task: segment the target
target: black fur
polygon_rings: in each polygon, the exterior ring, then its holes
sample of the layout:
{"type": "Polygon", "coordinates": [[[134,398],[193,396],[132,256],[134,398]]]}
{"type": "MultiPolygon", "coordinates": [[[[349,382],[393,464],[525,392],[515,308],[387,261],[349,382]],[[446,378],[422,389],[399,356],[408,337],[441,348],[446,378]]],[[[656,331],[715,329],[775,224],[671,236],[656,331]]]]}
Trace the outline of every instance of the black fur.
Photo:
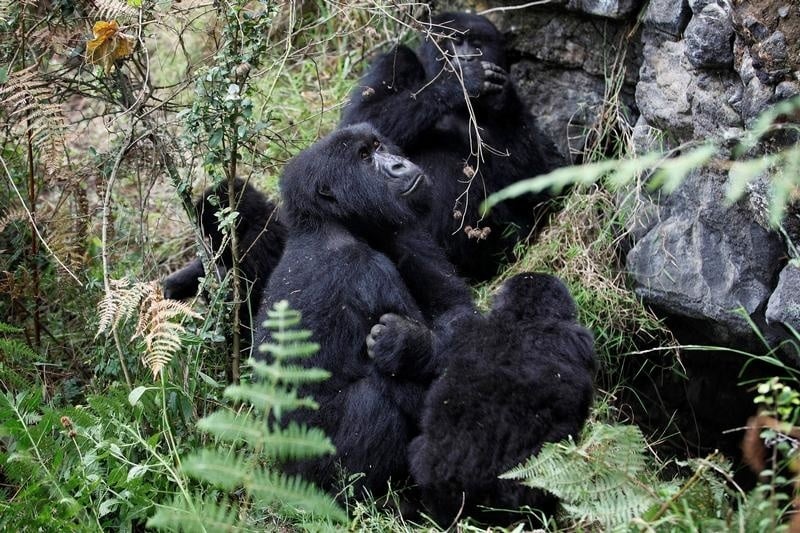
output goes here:
{"type": "MultiPolygon", "coordinates": [[[[239,214],[236,227],[241,272],[246,283],[242,284],[242,290],[246,297],[248,305],[241,313],[243,326],[248,326],[257,313],[268,278],[280,259],[286,237],[285,227],[277,217],[277,206],[248,182],[236,178],[234,189],[236,197],[236,209],[239,214]]],[[[201,230],[207,240],[220,268],[232,269],[232,257],[229,239],[219,230],[217,213],[228,205],[228,186],[226,181],[213,188],[208,188],[195,207],[201,230]]],[[[206,275],[202,262],[198,257],[163,281],[164,297],[179,300],[196,296],[199,286],[199,278],[206,275]]]]}
{"type": "Polygon", "coordinates": [[[433,183],[430,210],[423,214],[428,228],[463,274],[475,279],[487,279],[496,273],[499,262],[510,255],[513,245],[532,231],[536,217],[534,210],[546,197],[530,195],[498,205],[486,219],[480,220],[479,207],[487,195],[519,180],[548,172],[563,163],[554,146],[537,127],[532,116],[520,100],[507,74],[508,66],[501,33],[485,17],[463,13],[444,13],[433,18],[429,34],[416,53],[402,44],[376,60],[353,93],[341,121],[342,126],[366,120],[399,146],[410,159],[422,167],[433,183]],[[471,104],[484,143],[483,160],[479,164],[475,154],[475,128],[470,123],[467,101],[471,104]],[[467,226],[492,230],[485,238],[470,237],[463,229],[467,226]],[[469,176],[465,174],[465,164],[477,171],[466,193],[469,176]]]}
{"type": "MultiPolygon", "coordinates": [[[[471,307],[468,287],[457,277],[438,246],[428,237],[414,230],[410,199],[424,196],[427,184],[418,166],[399,156],[396,148],[385,142],[371,126],[361,124],[334,132],[294,158],[286,167],[281,182],[283,212],[289,229],[284,253],[269,281],[259,324],[265,311],[284,298],[302,314],[303,327],[311,330],[322,349],[303,364],[327,369],[332,375],[327,381],[303,388],[302,393],[311,394],[321,407],[315,411],[305,410],[292,413],[289,419],[323,428],[336,446],[337,455],[285,466],[289,472],[300,473],[326,488],[335,488],[338,463],[350,473],[363,472],[366,476],[357,484],[378,495],[384,491],[389,478],[401,483],[408,475],[407,446],[416,433],[422,399],[431,376],[416,372],[412,375],[394,372],[393,362],[369,357],[365,342],[371,326],[385,313],[398,313],[435,328],[436,319],[451,308],[471,307]],[[401,277],[419,269],[430,285],[406,285],[401,277]]],[[[259,331],[260,341],[267,340],[268,331],[259,331]]]]}
{"type": "MultiPolygon", "coordinates": [[[[545,494],[523,487],[516,481],[498,480],[498,476],[539,451],[544,443],[558,441],[570,436],[577,438],[591,405],[596,364],[591,333],[577,323],[575,306],[565,286],[555,277],[539,274],[520,274],[502,284],[490,313],[486,317],[467,315],[452,325],[450,335],[436,346],[443,371],[427,393],[422,414],[421,433],[410,445],[410,466],[413,478],[421,490],[424,507],[443,527],[449,524],[460,514],[477,517],[493,524],[518,519],[519,515],[487,510],[482,507],[514,510],[526,505],[545,511],[551,511],[553,500],[545,494]]],[[[371,349],[379,356],[384,349],[398,350],[397,337],[416,338],[415,350],[428,338],[418,324],[397,316],[385,318],[371,349]]]]}

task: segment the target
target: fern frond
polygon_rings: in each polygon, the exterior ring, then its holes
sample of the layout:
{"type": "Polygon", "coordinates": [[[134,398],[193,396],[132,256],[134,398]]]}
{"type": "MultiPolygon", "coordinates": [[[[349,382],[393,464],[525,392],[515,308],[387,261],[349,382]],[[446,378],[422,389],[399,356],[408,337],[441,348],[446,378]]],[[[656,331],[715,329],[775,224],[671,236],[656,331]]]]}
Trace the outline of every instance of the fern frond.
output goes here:
{"type": "Polygon", "coordinates": [[[3,360],[9,362],[13,361],[18,362],[30,362],[34,361],[38,358],[38,354],[24,342],[14,339],[10,339],[0,338],[0,352],[3,356],[3,360]]]}
{"type": "Polygon", "coordinates": [[[302,408],[317,409],[318,405],[313,399],[305,397],[299,397],[296,391],[273,390],[267,389],[262,386],[247,384],[240,385],[232,385],[226,388],[224,392],[224,396],[238,401],[245,401],[259,410],[266,412],[272,410],[276,411],[291,410],[302,408]]]}
{"type": "Polygon", "coordinates": [[[274,384],[291,384],[295,385],[323,381],[330,377],[330,372],[319,368],[308,368],[297,365],[284,365],[268,364],[263,362],[250,359],[249,364],[253,370],[255,375],[261,378],[265,379],[274,384]]]}
{"type": "Polygon", "coordinates": [[[145,348],[142,358],[143,364],[151,370],[155,379],[181,348],[183,343],[183,339],[187,334],[182,322],[176,322],[186,317],[198,319],[203,318],[183,302],[164,299],[160,286],[157,281],[131,284],[126,279],[112,281],[111,288],[97,305],[100,317],[97,335],[104,333],[124,322],[138,309],[139,318],[132,339],[140,337],[144,340],[145,348]]]}
{"type": "Polygon", "coordinates": [[[197,421],[197,427],[201,430],[210,433],[221,440],[235,442],[240,440],[252,444],[256,444],[263,441],[263,436],[266,431],[266,422],[259,417],[256,417],[249,413],[243,413],[239,414],[229,411],[217,411],[197,421]]]}
{"type": "Polygon", "coordinates": [[[96,7],[94,11],[94,17],[98,20],[111,20],[123,17],[130,18],[137,16],[138,12],[136,8],[131,7],[126,0],[95,0],[94,3],[96,7]]]}
{"type": "Polygon", "coordinates": [[[332,520],[336,522],[347,522],[347,515],[331,497],[300,477],[289,476],[281,473],[259,469],[247,486],[250,493],[265,504],[279,504],[283,507],[291,509],[302,514],[315,516],[319,518],[332,520]]]}
{"type": "Polygon", "coordinates": [[[597,423],[592,426],[580,445],[573,442],[547,443],[538,455],[499,477],[506,479],[520,479],[524,485],[552,493],[560,499],[565,510],[574,517],[602,524],[607,529],[624,525],[660,502],[657,495],[649,488],[645,470],[646,462],[644,454],[646,443],[637,426],[613,426],[597,423]]]}
{"type": "Polygon", "coordinates": [[[252,470],[252,466],[248,458],[211,449],[202,449],[183,459],[182,464],[183,471],[194,478],[203,480],[228,491],[232,491],[237,488],[244,485],[252,470]]]}
{"type": "Polygon", "coordinates": [[[198,495],[194,495],[190,504],[181,496],[176,497],[171,505],[158,506],[158,511],[147,521],[146,528],[153,528],[166,531],[191,533],[200,532],[222,531],[234,533],[246,533],[261,531],[240,522],[238,506],[232,505],[226,500],[219,502],[213,497],[198,495]]]}
{"type": "Polygon", "coordinates": [[[63,109],[55,100],[51,84],[39,72],[38,65],[35,64],[25,69],[10,73],[8,79],[0,88],[0,105],[8,110],[8,115],[14,136],[30,135],[35,147],[45,153],[54,153],[64,146],[66,130],[63,109]]]}
{"type": "Polygon", "coordinates": [[[18,207],[19,208],[9,209],[0,219],[0,233],[2,233],[11,223],[19,221],[28,221],[28,216],[26,211],[24,208],[18,207]]]}
{"type": "Polygon", "coordinates": [[[4,322],[0,321],[0,333],[5,334],[12,334],[23,333],[24,329],[14,326],[13,326],[4,322]]]}

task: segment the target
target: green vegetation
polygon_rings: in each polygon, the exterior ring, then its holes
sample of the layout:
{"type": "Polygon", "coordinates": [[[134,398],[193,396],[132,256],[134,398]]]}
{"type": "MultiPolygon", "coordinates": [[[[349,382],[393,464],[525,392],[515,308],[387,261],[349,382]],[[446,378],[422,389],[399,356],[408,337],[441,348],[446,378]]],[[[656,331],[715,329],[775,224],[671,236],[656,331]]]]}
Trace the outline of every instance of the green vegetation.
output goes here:
{"type": "MultiPolygon", "coordinates": [[[[436,529],[423,518],[413,524],[377,502],[335,501],[305,482],[278,474],[275,461],[332,452],[331,442],[316,429],[290,426],[282,430],[266,422],[314,399],[297,397],[296,386],[326,375],[290,362],[314,351],[297,315],[283,305],[273,310],[269,326],[277,331],[272,364],[236,362],[229,339],[240,309],[223,303],[239,283],[235,268],[225,279],[206,278],[207,302],[165,302],[157,280],[196,255],[212,260],[192,231],[192,200],[204,187],[242,177],[273,193],[284,161],[335,126],[339,110],[370,53],[398,39],[410,39],[424,6],[377,0],[353,1],[54,0],[48,3],[0,0],[0,373],[0,530],[84,531],[157,529],[195,531],[305,530],[412,531],[436,529]]],[[[594,331],[602,364],[594,413],[580,441],[554,443],[506,476],[553,492],[564,501],[562,512],[543,525],[550,531],[774,531],[783,526],[791,502],[800,386],[794,376],[761,384],[756,399],[771,424],[754,428],[755,442],[774,441],[757,487],[746,493],[733,482],[730,462],[719,454],[693,459],[667,457],[658,451],[659,437],[631,425],[619,395],[633,387],[626,377],[649,368],[648,352],[666,354],[658,364],[679,375],[676,343],[658,319],[626,288],[617,252],[636,205],[618,211],[613,186],[642,180],[643,171],[660,166],[662,187],[673,187],[692,168],[711,157],[714,147],[703,147],[667,161],[662,153],[620,162],[605,156],[631,156],[619,99],[621,72],[609,72],[606,117],[581,150],[589,164],[556,172],[538,184],[578,185],[560,200],[564,207],[533,246],[519,249],[519,261],[477,294],[484,303],[495,286],[521,270],[545,270],[564,278],[578,302],[582,321],[594,331]]],[[[796,189],[800,147],[756,158],[753,143],[771,132],[776,116],[798,108],[794,100],[760,121],[742,147],[731,197],[767,167],[782,168],[768,211],[775,222],[796,189]]],[[[224,212],[223,228],[237,219],[233,204],[224,212]]],[[[460,531],[484,530],[462,521],[460,531]]],[[[533,186],[524,182],[506,197],[533,186]]]]}

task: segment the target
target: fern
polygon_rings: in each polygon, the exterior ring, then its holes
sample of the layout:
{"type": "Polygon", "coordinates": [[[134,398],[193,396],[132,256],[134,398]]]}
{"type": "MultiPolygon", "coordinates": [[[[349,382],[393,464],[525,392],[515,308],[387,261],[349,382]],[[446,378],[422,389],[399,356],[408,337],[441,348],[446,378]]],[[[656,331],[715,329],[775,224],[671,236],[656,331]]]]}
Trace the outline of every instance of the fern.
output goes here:
{"type": "MultiPolygon", "coordinates": [[[[299,329],[300,313],[289,309],[287,301],[276,304],[264,326],[272,330],[273,343],[260,346],[261,351],[272,353],[271,363],[248,361],[256,381],[227,387],[224,393],[226,397],[245,403],[249,408],[235,412],[228,410],[218,411],[200,420],[197,427],[228,445],[198,451],[181,461],[184,473],[230,493],[241,490],[258,508],[278,505],[280,514],[289,517],[301,516],[330,524],[347,522],[347,515],[329,495],[304,480],[274,471],[265,465],[275,461],[299,460],[334,453],[334,446],[321,430],[294,423],[283,426],[279,424],[282,414],[297,408],[316,408],[317,404],[311,398],[300,396],[298,386],[328,378],[329,373],[319,369],[310,369],[286,362],[312,355],[320,347],[309,341],[312,332],[299,329]]],[[[204,524],[199,510],[206,504],[194,500],[160,508],[147,525],[167,530],[183,523],[180,518],[190,516],[187,523],[204,524]]],[[[247,526],[241,524],[242,516],[232,508],[218,505],[210,508],[218,526],[215,530],[239,530],[247,526]]],[[[194,526],[179,526],[186,531],[194,531],[194,526]]]]}
{"type": "Polygon", "coordinates": [[[98,308],[100,317],[97,335],[111,331],[129,318],[138,310],[139,316],[136,327],[131,339],[142,338],[145,345],[142,357],[143,362],[152,373],[155,379],[181,348],[183,343],[183,337],[187,334],[186,329],[180,320],[185,317],[200,319],[200,315],[192,310],[187,304],[172,300],[165,300],[158,281],[131,284],[127,279],[112,281],[111,288],[99,303],[98,308]]]}
{"type": "Polygon", "coordinates": [[[628,425],[613,426],[600,423],[593,423],[579,446],[572,441],[546,444],[538,455],[500,477],[507,479],[519,479],[525,485],[552,493],[559,498],[567,515],[579,522],[602,526],[603,530],[627,530],[634,520],[640,526],[647,524],[652,527],[665,523],[677,528],[695,529],[702,523],[713,531],[724,526],[721,515],[727,495],[725,485],[719,474],[728,475],[731,465],[715,455],[681,464],[693,472],[688,480],[661,481],[650,471],[646,455],[647,445],[639,427],[628,425]]]}
{"type": "Polygon", "coordinates": [[[136,16],[138,12],[137,8],[132,7],[131,2],[124,0],[95,0],[94,3],[96,9],[93,14],[96,20],[111,20],[122,17],[132,18],[136,16]]]}
{"type": "Polygon", "coordinates": [[[35,351],[22,341],[8,336],[22,333],[23,330],[0,321],[0,386],[6,391],[29,389],[37,376],[33,364],[40,356],[35,351]]]}
{"type": "Polygon", "coordinates": [[[64,145],[66,127],[62,106],[54,102],[53,86],[40,74],[38,65],[35,64],[25,69],[10,73],[7,81],[0,86],[0,105],[8,110],[9,125],[12,129],[12,135],[17,136],[29,135],[35,147],[45,153],[53,154],[64,145]]]}
{"type": "Polygon", "coordinates": [[[176,497],[174,502],[167,506],[159,506],[159,510],[148,522],[148,526],[162,530],[188,533],[225,531],[230,533],[247,532],[261,532],[263,528],[250,527],[240,523],[237,507],[226,501],[218,502],[215,498],[201,495],[193,495],[191,504],[182,497],[176,497]]]}

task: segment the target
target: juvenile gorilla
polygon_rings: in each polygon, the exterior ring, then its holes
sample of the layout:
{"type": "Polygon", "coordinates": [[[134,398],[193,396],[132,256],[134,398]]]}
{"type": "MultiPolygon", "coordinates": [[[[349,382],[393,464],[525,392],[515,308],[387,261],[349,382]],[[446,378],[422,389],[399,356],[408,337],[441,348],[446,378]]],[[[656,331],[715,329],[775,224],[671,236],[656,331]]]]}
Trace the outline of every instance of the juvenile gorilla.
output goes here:
{"type": "MultiPolygon", "coordinates": [[[[419,374],[398,376],[392,366],[396,359],[369,358],[364,342],[372,326],[383,313],[399,313],[436,330],[437,320],[451,309],[459,315],[472,308],[469,291],[433,240],[415,232],[409,201],[425,196],[426,179],[419,167],[405,159],[369,125],[361,124],[334,132],[288,162],[281,180],[283,215],[289,229],[285,250],[269,281],[258,324],[265,318],[264,311],[283,299],[302,313],[303,326],[311,330],[322,348],[303,363],[330,371],[330,379],[299,391],[313,396],[320,406],[317,411],[303,410],[292,413],[287,421],[293,420],[323,428],[336,446],[336,456],[286,465],[287,472],[299,473],[331,490],[337,484],[337,463],[350,473],[365,473],[358,485],[378,495],[384,492],[389,478],[401,483],[408,475],[407,446],[415,434],[423,396],[431,377],[419,374]],[[419,270],[427,284],[407,287],[401,276],[419,270]]],[[[260,329],[256,341],[265,342],[270,332],[260,329]]]]}
{"type": "Polygon", "coordinates": [[[430,32],[416,53],[402,44],[376,60],[353,93],[341,121],[342,125],[365,121],[373,125],[425,171],[432,183],[430,210],[421,214],[431,232],[463,275],[483,281],[496,274],[498,264],[510,255],[514,244],[529,235],[536,221],[535,207],[545,199],[544,195],[528,195],[496,206],[489,216],[481,220],[478,208],[486,196],[520,180],[548,172],[564,163],[555,147],[539,130],[532,116],[520,100],[506,72],[508,66],[501,33],[485,17],[464,13],[445,13],[432,18],[430,32]],[[476,131],[481,135],[483,160],[477,158],[476,131]],[[479,228],[467,233],[466,226],[479,228]]]}
{"type": "MultiPolygon", "coordinates": [[[[237,236],[241,273],[246,282],[242,285],[243,293],[247,295],[248,306],[241,314],[244,326],[249,326],[251,318],[256,316],[267,280],[280,259],[286,237],[285,227],[277,218],[277,207],[252,185],[237,178],[234,188],[238,217],[235,230],[237,236]]],[[[195,206],[202,233],[209,241],[219,267],[229,270],[233,263],[230,242],[219,229],[217,215],[221,209],[229,205],[228,184],[224,182],[214,188],[208,188],[195,206]]],[[[180,300],[196,296],[199,285],[199,278],[205,276],[202,261],[198,258],[166,278],[163,283],[165,298],[180,300]]]]}
{"type": "MultiPolygon", "coordinates": [[[[514,510],[526,505],[546,511],[551,510],[553,499],[547,495],[522,486],[518,482],[497,479],[499,475],[539,452],[544,443],[559,441],[571,435],[577,437],[587,417],[593,394],[593,380],[596,364],[591,333],[576,322],[576,308],[565,286],[556,277],[540,274],[520,274],[503,283],[488,316],[466,315],[452,326],[451,334],[438,348],[443,371],[427,393],[422,414],[421,434],[412,441],[409,454],[412,477],[421,489],[424,507],[441,525],[448,525],[461,512],[495,524],[520,517],[483,508],[514,510]]],[[[389,357],[384,352],[406,349],[405,355],[414,358],[426,347],[418,340],[431,337],[420,325],[397,316],[387,316],[371,332],[371,351],[379,358],[389,357]],[[410,351],[397,342],[399,336],[419,342],[410,351]]]]}

